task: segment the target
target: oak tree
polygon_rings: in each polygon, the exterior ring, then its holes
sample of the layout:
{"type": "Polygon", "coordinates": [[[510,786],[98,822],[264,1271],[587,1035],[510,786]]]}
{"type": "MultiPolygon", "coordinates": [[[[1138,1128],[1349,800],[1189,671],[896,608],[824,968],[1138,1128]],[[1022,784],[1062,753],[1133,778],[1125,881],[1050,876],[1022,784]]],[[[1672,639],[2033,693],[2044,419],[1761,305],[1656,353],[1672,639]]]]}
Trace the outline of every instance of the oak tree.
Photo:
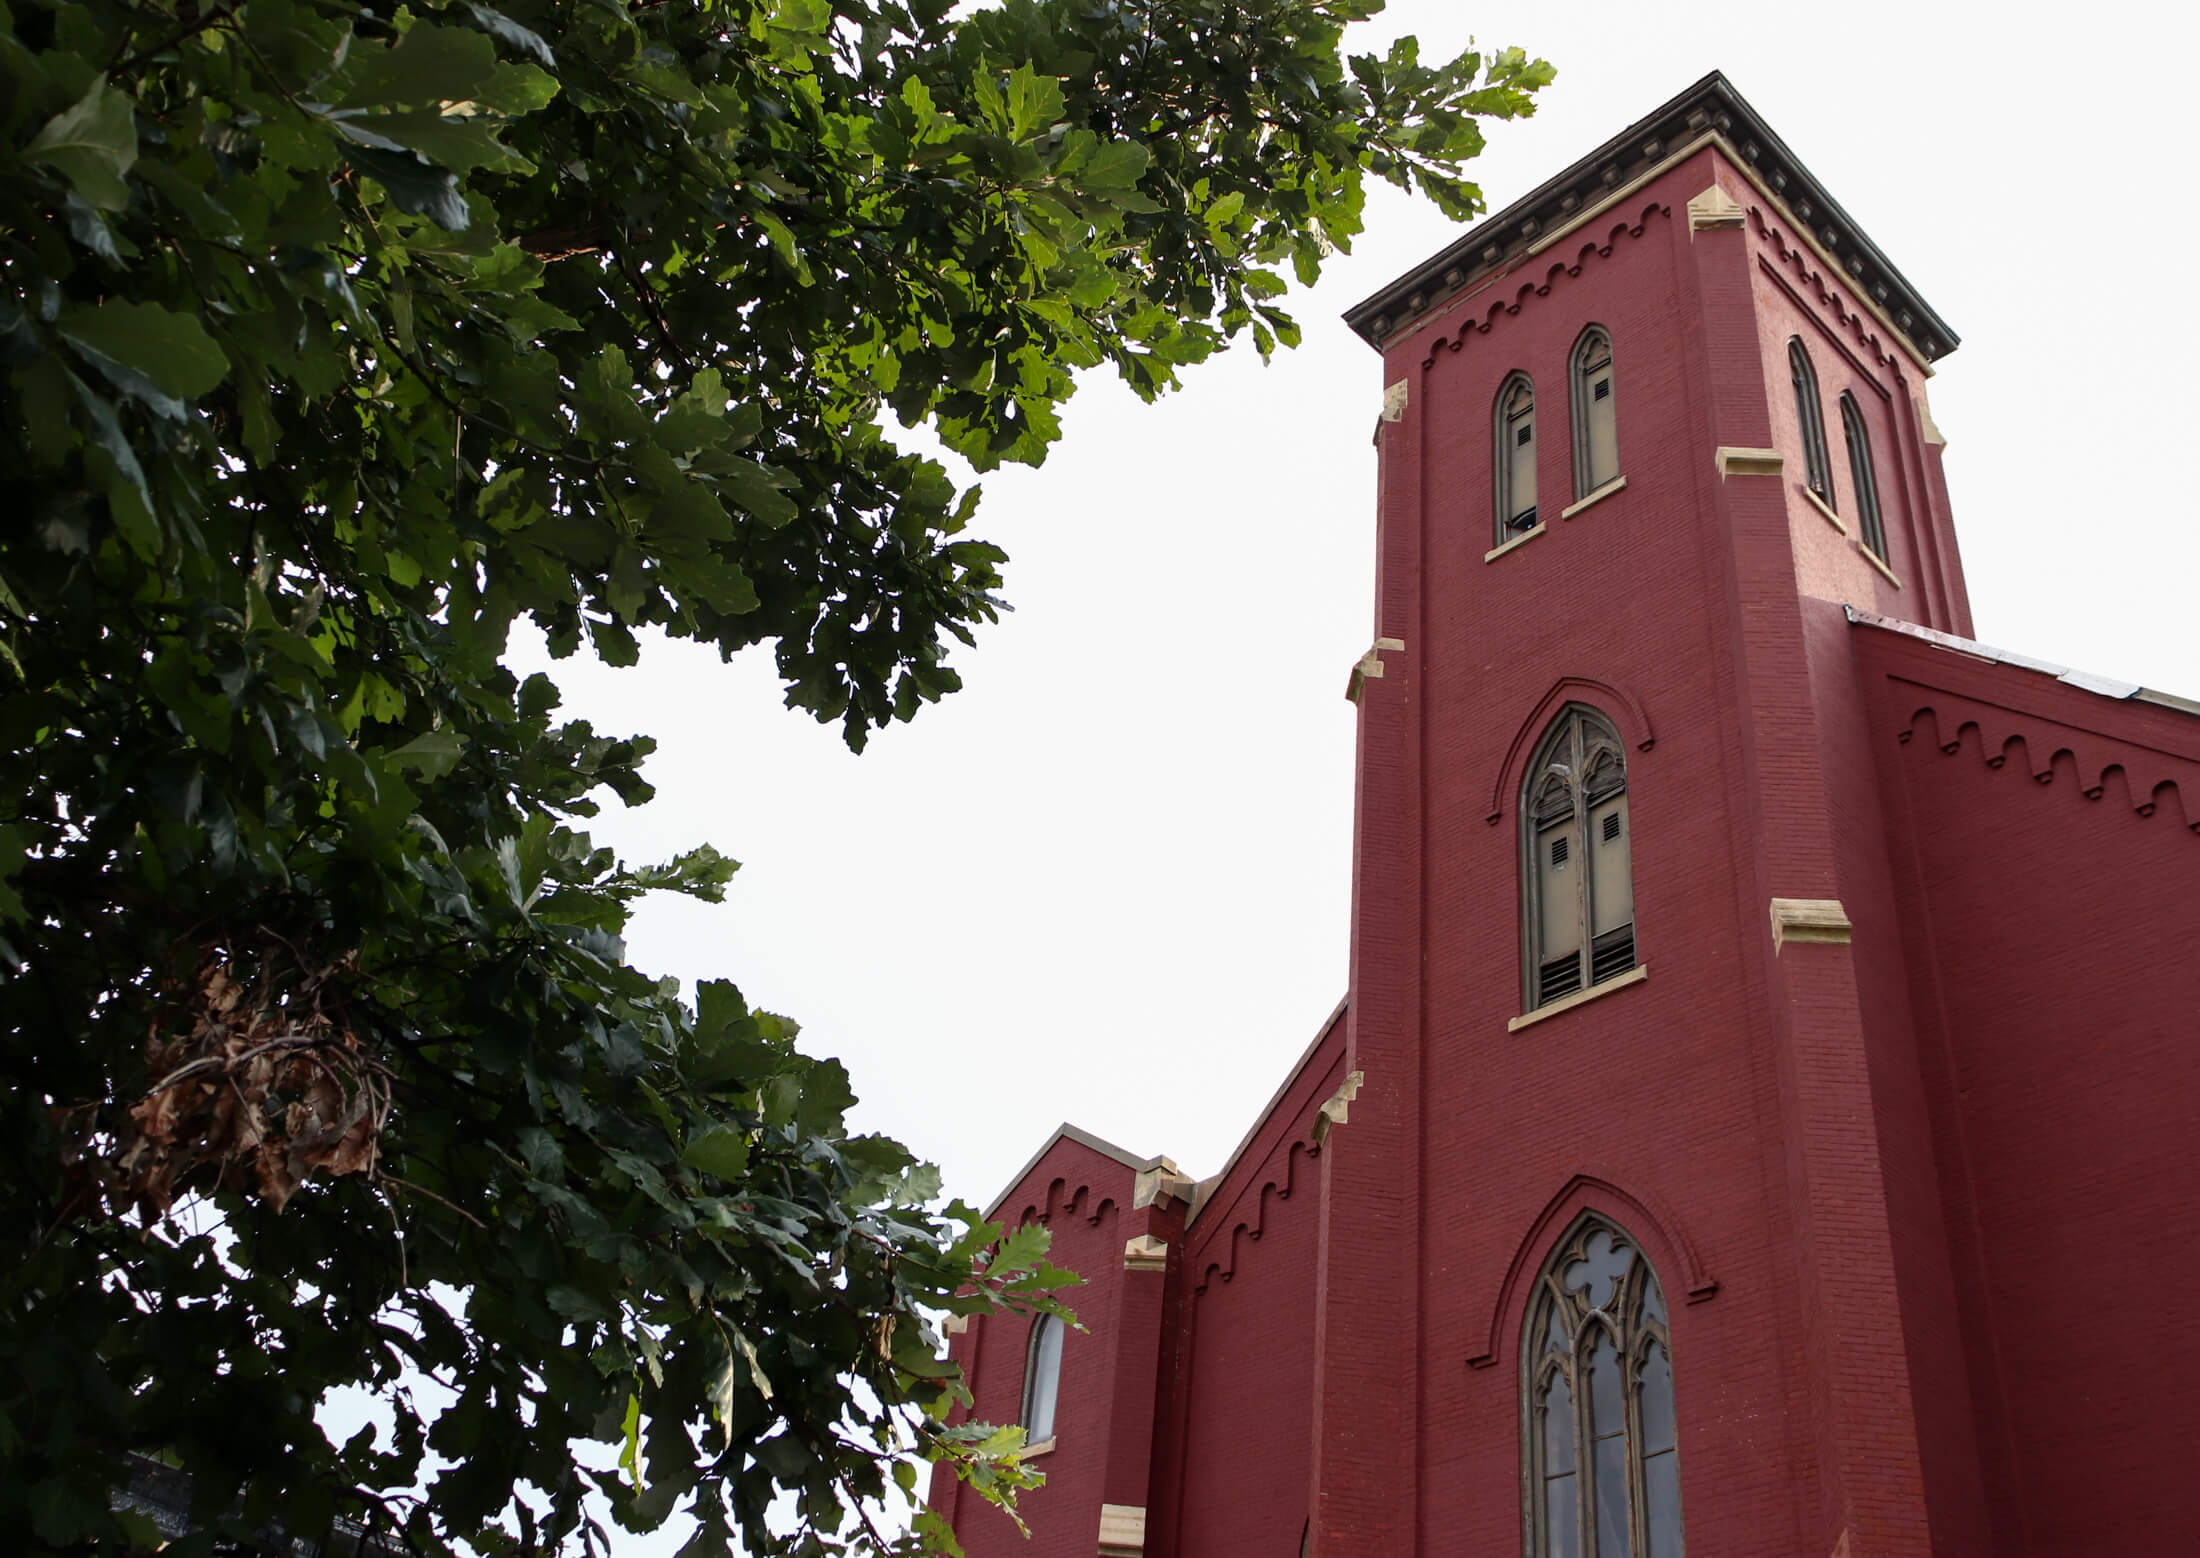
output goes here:
{"type": "Polygon", "coordinates": [[[1470,215],[1481,120],[1525,113],[1550,70],[1515,50],[1423,64],[1413,44],[1347,59],[1342,32],[1381,0],[1017,0],[955,16],[945,0],[6,0],[0,7],[0,1474],[0,1528],[63,1552],[151,1541],[109,1495],[131,1453],[183,1467],[197,1497],[186,1554],[277,1525],[310,1541],[341,1516],[432,1551],[602,1545],[585,1493],[637,1530],[691,1510],[695,1553],[910,1551],[945,1532],[874,1533],[861,1508],[939,1457],[994,1495],[1026,1482],[1013,1430],[941,1426],[958,1391],[936,1316],[1052,1302],[1042,1231],[987,1228],[900,1145],[844,1127],[850,1079],[725,981],[682,994],[628,964],[620,933],[639,894],[720,895],[735,867],[706,847],[653,867],[619,861],[582,831],[601,794],[642,802],[648,740],[559,720],[553,681],[504,668],[512,626],[539,623],[555,652],[633,663],[642,629],[775,653],[789,705],[840,725],[851,745],[957,686],[948,655],[997,613],[1004,555],[972,531],[976,472],[1044,457],[1080,370],[1111,369],[1148,398],[1236,338],[1265,353],[1299,336],[1279,299],[1354,235],[1371,177],[1470,215]],[[319,1414],[342,1389],[368,1392],[384,1424],[331,1443],[319,1414]],[[896,427],[927,426],[970,470],[910,452],[896,427]]]}

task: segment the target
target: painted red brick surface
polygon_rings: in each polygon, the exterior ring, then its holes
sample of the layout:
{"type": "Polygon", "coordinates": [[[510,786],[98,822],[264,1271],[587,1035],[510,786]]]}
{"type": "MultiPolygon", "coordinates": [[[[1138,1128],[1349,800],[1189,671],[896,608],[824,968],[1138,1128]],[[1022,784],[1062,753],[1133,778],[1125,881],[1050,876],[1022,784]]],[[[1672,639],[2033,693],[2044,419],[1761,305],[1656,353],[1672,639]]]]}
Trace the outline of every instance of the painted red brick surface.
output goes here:
{"type": "MultiPolygon", "coordinates": [[[[1669,1302],[1686,1552],[1705,1555],[2081,1555],[2193,1549],[2179,1463],[2200,1428],[2200,1341],[2177,1307],[2200,1283],[2192,1226],[2200,1072],[2200,716],[1992,655],[1959,639],[1971,625],[1922,355],[1727,139],[1707,133],[1518,260],[1426,309],[1384,340],[1376,627],[1383,675],[1362,679],[1349,995],[1219,1175],[1136,1208],[1137,1160],[1059,1139],[1003,1200],[1002,1217],[1047,1220],[1059,1262],[1084,1272],[1047,1487],[1025,1504],[1034,1536],[938,1487],[972,1558],[1099,1552],[1103,1504],[1144,1518],[1137,1551],[1163,1558],[1523,1554],[1522,1335],[1536,1274],[1577,1214],[1600,1212],[1636,1239],[1669,1302]],[[1626,745],[1639,978],[1524,1026],[1521,794],[1540,734],[1574,702],[1602,711],[1626,745]],[[1622,485],[1575,509],[1568,354],[1590,324],[1611,334],[1622,485]],[[1492,460],[1498,386],[1519,371],[1536,383],[1540,531],[1499,551],[1492,460]],[[1830,516],[1807,495],[1789,342],[1801,340],[1817,374],[1834,482],[1830,516]],[[1887,555],[1866,556],[1838,404],[1853,396],[1871,445],[1887,555]],[[1834,906],[1849,939],[1774,941],[1775,899],[1834,906]],[[1125,1271],[1125,1240],[1153,1229],[1170,1244],[1166,1272],[1125,1271]]],[[[1023,1322],[991,1320],[957,1339],[985,1418],[1013,1420],[1023,1379],[1023,1322]]]]}

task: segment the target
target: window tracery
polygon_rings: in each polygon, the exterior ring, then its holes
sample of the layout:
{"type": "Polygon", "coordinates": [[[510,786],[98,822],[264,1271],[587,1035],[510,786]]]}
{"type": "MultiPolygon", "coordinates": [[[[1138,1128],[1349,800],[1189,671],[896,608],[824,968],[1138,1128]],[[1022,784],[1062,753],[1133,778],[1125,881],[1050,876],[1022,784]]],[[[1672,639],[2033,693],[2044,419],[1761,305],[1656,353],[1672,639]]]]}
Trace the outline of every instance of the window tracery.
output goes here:
{"type": "Polygon", "coordinates": [[[1523,1353],[1525,1551],[1535,1558],[1679,1558],[1682,1548],[1671,1345],[1665,1304],[1653,1268],[1629,1235],[1608,1220],[1589,1212],[1560,1241],[1540,1275],[1528,1311],[1523,1353]]]}

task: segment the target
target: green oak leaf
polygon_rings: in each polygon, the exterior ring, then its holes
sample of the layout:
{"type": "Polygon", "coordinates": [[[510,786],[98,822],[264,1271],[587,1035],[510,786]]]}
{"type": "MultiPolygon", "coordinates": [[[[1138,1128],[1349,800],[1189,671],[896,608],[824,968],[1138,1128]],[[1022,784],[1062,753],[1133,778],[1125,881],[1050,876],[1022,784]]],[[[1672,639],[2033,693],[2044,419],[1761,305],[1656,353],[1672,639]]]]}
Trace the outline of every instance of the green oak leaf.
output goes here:
{"type": "Polygon", "coordinates": [[[95,77],[81,99],[48,122],[22,152],[26,162],[52,167],[63,175],[87,202],[103,211],[121,211],[129,199],[124,176],[138,159],[138,143],[134,121],[134,101],[126,94],[109,86],[104,75],[95,77]]]}

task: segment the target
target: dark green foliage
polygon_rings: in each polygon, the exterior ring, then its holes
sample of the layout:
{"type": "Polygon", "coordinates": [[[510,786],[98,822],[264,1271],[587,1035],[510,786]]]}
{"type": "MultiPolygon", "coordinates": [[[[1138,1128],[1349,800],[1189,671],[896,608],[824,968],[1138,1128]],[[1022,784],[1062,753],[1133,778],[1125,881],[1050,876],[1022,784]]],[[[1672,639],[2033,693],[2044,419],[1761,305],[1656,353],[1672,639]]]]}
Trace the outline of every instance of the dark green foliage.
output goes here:
{"type": "Polygon", "coordinates": [[[7,1085],[0,1122],[0,1531],[42,1550],[86,1550],[148,1535],[107,1510],[122,1453],[172,1456],[201,1495],[192,1553],[272,1519],[311,1539],[336,1515],[397,1525],[422,1549],[554,1546],[587,1529],[580,1495],[596,1486],[633,1528],[691,1506],[703,1522],[692,1553],[887,1550],[849,1511],[942,1455],[991,1495],[1024,1483],[1014,1434],[936,1426],[959,1389],[926,1314],[1050,1303],[1042,1240],[929,1209],[938,1181],[895,1143],[846,1134],[847,1076],[721,983],[690,1007],[623,961],[627,906],[650,889],[717,897],[734,868],[707,848],[649,870],[621,864],[573,828],[599,787],[639,802],[648,743],[557,722],[555,689],[499,664],[513,622],[539,622],[555,650],[633,662],[639,628],[776,651],[790,702],[862,739],[957,685],[944,648],[994,616],[1002,553],[965,532],[977,492],[891,442],[881,418],[928,423],[977,469],[1043,457],[1077,368],[1109,364],[1147,396],[1246,329],[1264,352],[1297,336],[1275,299],[1353,234],[1370,172],[1469,213],[1478,117],[1523,113],[1549,69],[1514,53],[1423,68],[1410,47],[1346,64],[1339,31],[1377,0],[1021,0],[950,23],[945,0],[537,0],[374,9],[328,0],[16,0],[0,20],[0,1026],[7,1085]],[[396,1431],[329,1444],[314,1414],[340,1386],[377,1396],[396,1431]]]}

